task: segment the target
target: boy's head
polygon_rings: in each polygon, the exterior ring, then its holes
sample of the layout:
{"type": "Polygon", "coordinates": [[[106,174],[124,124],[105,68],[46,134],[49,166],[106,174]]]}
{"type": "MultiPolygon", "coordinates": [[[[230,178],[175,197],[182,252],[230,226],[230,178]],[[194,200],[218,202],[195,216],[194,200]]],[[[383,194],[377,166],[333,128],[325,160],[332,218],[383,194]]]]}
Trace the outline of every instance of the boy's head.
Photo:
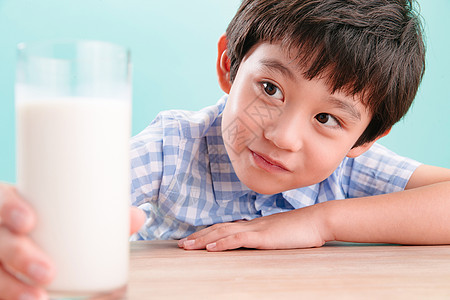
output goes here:
{"type": "Polygon", "coordinates": [[[231,22],[226,33],[219,41],[219,54],[217,68],[220,86],[229,95],[222,117],[222,135],[226,149],[238,178],[248,187],[259,193],[272,194],[321,182],[333,173],[345,157],[356,157],[365,151],[407,112],[416,93],[424,71],[424,50],[418,18],[414,15],[411,2],[392,0],[244,0],[236,15],[231,22]]]}
{"type": "Polygon", "coordinates": [[[274,43],[281,43],[282,47],[291,53],[296,53],[294,59],[299,63],[306,78],[326,78],[331,92],[340,91],[352,96],[358,96],[373,115],[367,128],[357,141],[355,147],[372,141],[381,136],[406,114],[414,98],[423,75],[425,66],[424,47],[419,19],[414,11],[413,2],[405,0],[244,0],[226,31],[227,45],[227,54],[230,64],[230,80],[233,81],[243,59],[254,46],[263,42],[274,43]]]}

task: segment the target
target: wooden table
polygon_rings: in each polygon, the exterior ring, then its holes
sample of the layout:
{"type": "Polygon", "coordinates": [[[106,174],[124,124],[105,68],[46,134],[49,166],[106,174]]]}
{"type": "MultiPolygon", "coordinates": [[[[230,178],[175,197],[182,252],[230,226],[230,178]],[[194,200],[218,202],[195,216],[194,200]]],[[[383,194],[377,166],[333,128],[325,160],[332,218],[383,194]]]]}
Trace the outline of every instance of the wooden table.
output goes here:
{"type": "Polygon", "coordinates": [[[242,249],[217,253],[212,253],[205,251],[186,251],[178,248],[175,241],[141,241],[131,243],[131,265],[127,299],[133,300],[150,299],[313,299],[321,298],[372,299],[388,298],[403,299],[450,299],[450,246],[409,246],[341,243],[329,243],[320,248],[289,250],[256,250],[242,249]]]}

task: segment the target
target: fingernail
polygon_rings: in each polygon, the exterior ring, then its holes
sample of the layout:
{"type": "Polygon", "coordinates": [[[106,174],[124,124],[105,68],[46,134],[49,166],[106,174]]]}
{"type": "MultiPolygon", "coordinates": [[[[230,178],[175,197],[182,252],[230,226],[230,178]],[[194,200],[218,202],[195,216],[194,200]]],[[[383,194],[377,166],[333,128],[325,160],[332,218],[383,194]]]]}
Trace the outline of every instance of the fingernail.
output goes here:
{"type": "Polygon", "coordinates": [[[33,278],[35,280],[42,281],[46,281],[48,278],[50,274],[49,270],[43,265],[39,263],[31,263],[28,268],[27,272],[29,276],[33,278]]]}
{"type": "Polygon", "coordinates": [[[216,248],[216,243],[210,243],[212,244],[208,244],[206,247],[207,250],[214,250],[212,249],[216,248]]]}
{"type": "Polygon", "coordinates": [[[184,239],[180,239],[178,242],[178,246],[180,247],[183,247],[184,243],[187,239],[188,238],[182,238],[184,239]]]}
{"type": "Polygon", "coordinates": [[[195,241],[196,240],[188,240],[184,241],[183,245],[184,247],[188,247],[194,245],[195,241]]]}
{"type": "Polygon", "coordinates": [[[24,212],[20,210],[16,209],[13,209],[10,213],[9,215],[10,221],[15,229],[20,230],[23,226],[26,221],[26,217],[24,212]]]}
{"type": "Polygon", "coordinates": [[[29,293],[24,293],[19,296],[19,300],[35,300],[39,299],[34,295],[29,293]]]}

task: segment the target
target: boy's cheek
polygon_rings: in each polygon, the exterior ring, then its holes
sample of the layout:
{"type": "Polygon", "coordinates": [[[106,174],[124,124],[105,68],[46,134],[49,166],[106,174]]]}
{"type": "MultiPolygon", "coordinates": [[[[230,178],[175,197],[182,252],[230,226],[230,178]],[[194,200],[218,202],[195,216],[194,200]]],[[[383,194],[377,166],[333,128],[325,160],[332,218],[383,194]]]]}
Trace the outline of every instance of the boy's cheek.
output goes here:
{"type": "Polygon", "coordinates": [[[234,152],[234,154],[239,154],[247,147],[252,144],[257,137],[255,130],[250,127],[246,121],[238,117],[230,119],[228,124],[224,124],[222,132],[224,142],[229,153],[230,150],[234,152]]]}
{"type": "Polygon", "coordinates": [[[282,112],[281,108],[275,105],[271,105],[259,97],[257,97],[247,105],[243,111],[245,116],[249,123],[254,123],[249,126],[258,126],[263,131],[266,127],[274,122],[281,116],[282,112]]]}

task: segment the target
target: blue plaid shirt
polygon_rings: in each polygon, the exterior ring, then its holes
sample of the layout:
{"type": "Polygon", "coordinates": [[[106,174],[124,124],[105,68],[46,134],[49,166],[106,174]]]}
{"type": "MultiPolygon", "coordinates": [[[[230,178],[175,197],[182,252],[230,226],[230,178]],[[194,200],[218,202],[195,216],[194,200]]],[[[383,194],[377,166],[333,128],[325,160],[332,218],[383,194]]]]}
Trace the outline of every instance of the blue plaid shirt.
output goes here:
{"type": "Polygon", "coordinates": [[[215,105],[207,107],[197,112],[174,110],[161,112],[151,124],[131,140],[131,164],[132,184],[131,188],[132,204],[144,210],[147,215],[147,221],[144,227],[135,235],[134,239],[178,239],[213,224],[243,219],[250,219],[303,207],[331,200],[367,196],[402,191],[419,163],[410,159],[399,156],[378,144],[374,144],[367,152],[356,158],[345,158],[331,176],[322,182],[311,186],[286,191],[278,194],[268,195],[256,193],[241,183],[234,171],[223,142],[221,131],[221,119],[227,98],[225,95],[215,105]]]}

